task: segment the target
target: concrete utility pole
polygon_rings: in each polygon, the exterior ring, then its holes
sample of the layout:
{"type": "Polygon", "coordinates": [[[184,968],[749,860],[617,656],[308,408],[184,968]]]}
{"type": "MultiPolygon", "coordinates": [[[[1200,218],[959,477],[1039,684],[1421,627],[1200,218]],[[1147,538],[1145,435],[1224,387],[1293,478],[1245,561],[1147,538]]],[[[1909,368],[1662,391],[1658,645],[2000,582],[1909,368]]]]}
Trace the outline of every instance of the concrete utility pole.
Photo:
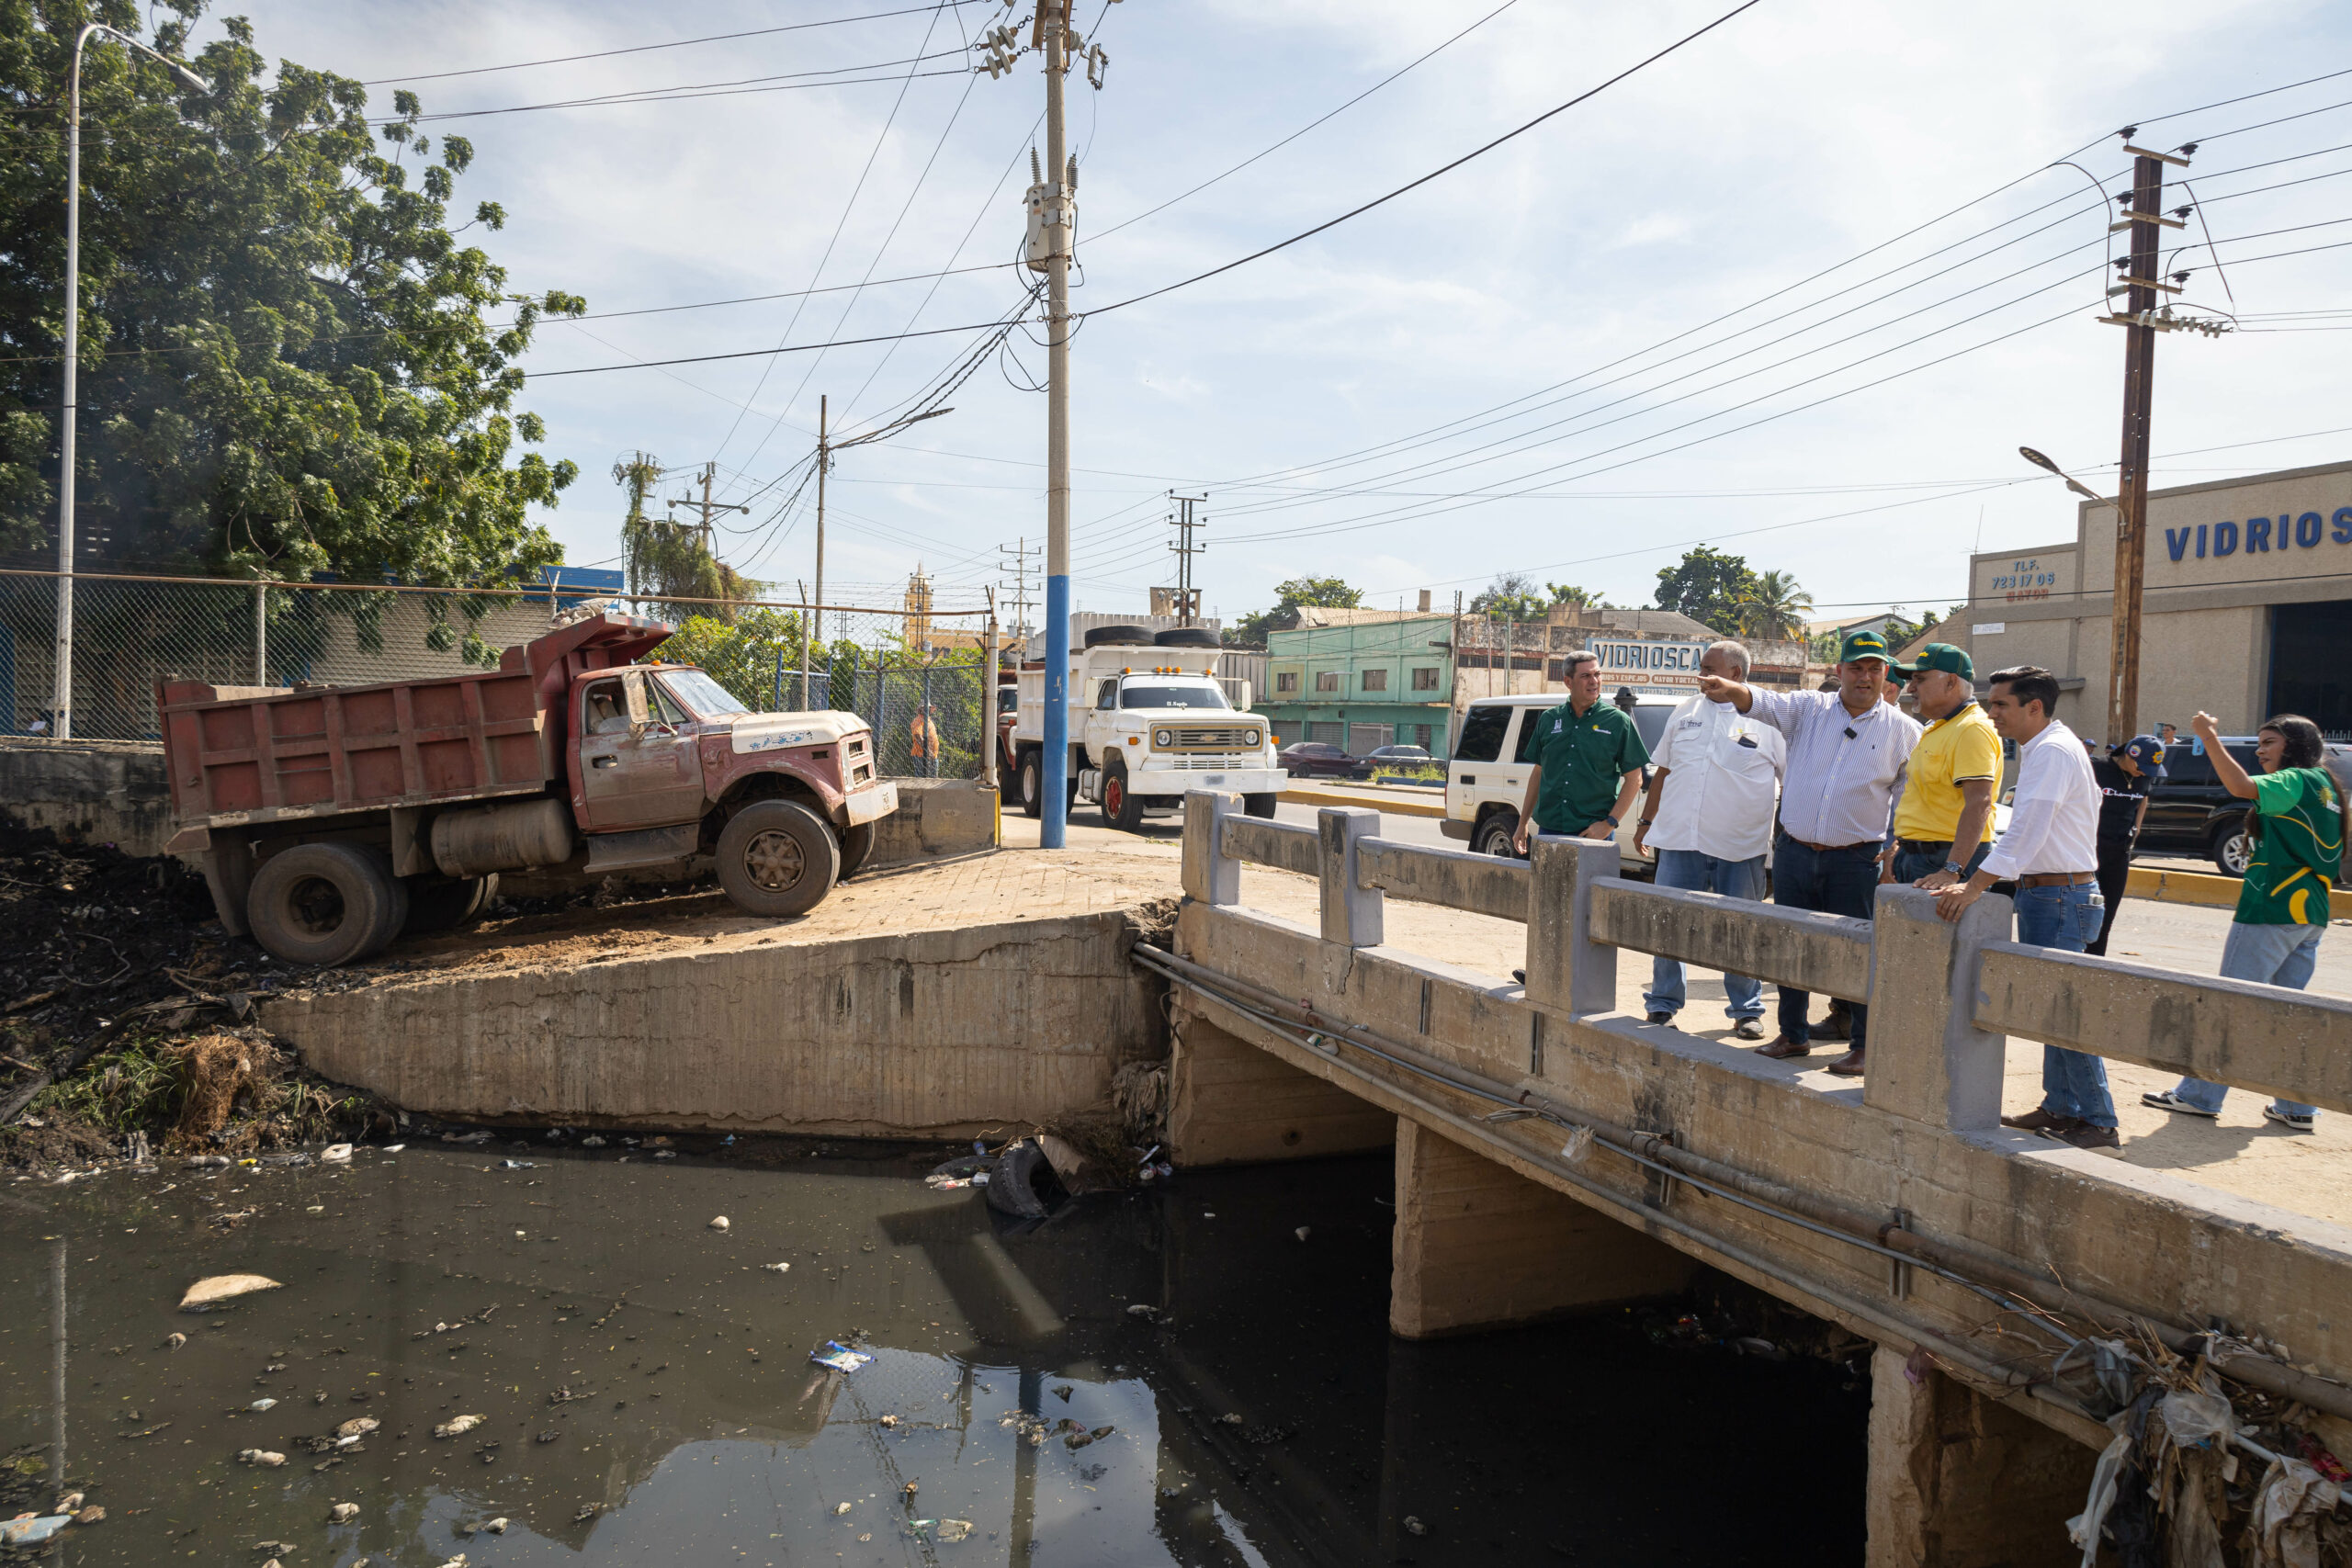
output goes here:
{"type": "Polygon", "coordinates": [[[2126,310],[2101,319],[2124,328],[2127,335],[2113,592],[2110,682],[2106,726],[2108,743],[2120,746],[2134,735],[2138,714],[2154,344],[2160,322],[2155,313],[2158,293],[2178,293],[2179,286],[2159,277],[2161,230],[2183,228],[2185,218],[2162,213],[2165,165],[2187,166],[2187,156],[2152,152],[2130,145],[2128,130],[2125,150],[2135,156],[2133,188],[2128,205],[2109,231],[2130,230],[2131,247],[2123,276],[2110,291],[2127,294],[2126,310]]]}
{"type": "Polygon", "coordinates": [[[829,396],[820,394],[820,434],[817,454],[817,499],[814,576],[816,604],[812,611],[813,618],[820,632],[823,601],[824,571],[826,479],[831,460],[828,435],[829,396]]]}
{"type": "Polygon", "coordinates": [[[1041,848],[1060,848],[1065,844],[1068,805],[1069,722],[1068,688],[1070,648],[1069,397],[1069,383],[1068,276],[1074,235],[1075,164],[1066,152],[1064,91],[1070,0],[1038,0],[1037,27],[1046,59],[1048,194],[1044,216],[1046,243],[1048,363],[1046,626],[1043,739],[1041,848]]]}
{"type": "Polygon", "coordinates": [[[1024,639],[1024,656],[1028,651],[1025,641],[1031,631],[1029,617],[1030,604],[1028,578],[1031,571],[1030,559],[1042,553],[1042,547],[1028,547],[1023,535],[1012,547],[998,546],[1001,556],[1000,572],[1010,570],[1012,575],[1013,607],[1012,634],[1024,639]]]}
{"type": "Polygon", "coordinates": [[[715,479],[716,462],[705,463],[700,473],[701,496],[698,501],[691,495],[672,499],[665,503],[671,508],[684,506],[697,509],[700,514],[699,528],[702,545],[706,553],[714,555],[713,514],[726,512],[749,513],[749,505],[718,502],[712,501],[711,491],[715,479]]]}
{"type": "Polygon", "coordinates": [[[1193,530],[1205,526],[1205,519],[1196,519],[1193,507],[1205,504],[1206,497],[1175,496],[1171,491],[1170,497],[1180,507],[1180,515],[1168,521],[1180,532],[1179,541],[1169,547],[1179,558],[1177,612],[1181,626],[1193,626],[1198,619],[1198,591],[1193,585],[1192,556],[1205,551],[1205,546],[1193,544],[1193,530]]]}

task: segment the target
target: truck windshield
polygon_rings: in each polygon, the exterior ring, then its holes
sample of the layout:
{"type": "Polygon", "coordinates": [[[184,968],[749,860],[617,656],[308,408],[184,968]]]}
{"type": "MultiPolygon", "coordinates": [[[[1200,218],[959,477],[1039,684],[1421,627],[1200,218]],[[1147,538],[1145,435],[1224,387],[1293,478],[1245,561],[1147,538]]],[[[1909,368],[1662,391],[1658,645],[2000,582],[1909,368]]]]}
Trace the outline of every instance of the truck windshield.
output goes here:
{"type": "Polygon", "coordinates": [[[713,719],[751,711],[703,671],[695,669],[665,671],[656,678],[672,698],[702,719],[713,719]]]}
{"type": "Polygon", "coordinates": [[[1221,687],[1209,680],[1181,683],[1160,681],[1145,682],[1129,680],[1122,688],[1120,705],[1126,709],[1227,709],[1230,706],[1221,687]]]}

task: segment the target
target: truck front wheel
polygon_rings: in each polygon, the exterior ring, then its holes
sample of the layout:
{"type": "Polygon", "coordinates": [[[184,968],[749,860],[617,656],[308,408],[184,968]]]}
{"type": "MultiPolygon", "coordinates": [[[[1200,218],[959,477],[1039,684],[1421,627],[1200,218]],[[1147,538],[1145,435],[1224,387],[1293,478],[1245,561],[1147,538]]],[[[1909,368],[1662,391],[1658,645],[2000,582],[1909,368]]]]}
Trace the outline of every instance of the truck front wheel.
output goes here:
{"type": "Polygon", "coordinates": [[[841,836],[841,854],[840,877],[845,881],[859,869],[870,854],[876,840],[876,823],[870,821],[847,828],[841,836]]]}
{"type": "Polygon", "coordinates": [[[1021,753],[1017,774],[1020,803],[1024,815],[1034,819],[1042,818],[1042,766],[1039,753],[1033,749],[1021,753]]]}
{"type": "Polygon", "coordinates": [[[266,951],[288,961],[320,965],[340,964],[366,955],[396,932],[406,906],[394,898],[397,886],[383,858],[354,844],[329,842],[295,845],[269,856],[255,873],[247,897],[246,916],[255,939],[266,951]]]}
{"type": "Polygon", "coordinates": [[[830,826],[807,807],[790,800],[764,799],[737,810],[718,837],[716,852],[717,875],[729,899],[750,914],[775,917],[803,914],[820,903],[841,875],[842,852],[830,826]]]}
{"type": "Polygon", "coordinates": [[[1275,815],[1279,797],[1276,792],[1249,793],[1244,795],[1244,807],[1246,815],[1262,818],[1272,818],[1275,815]]]}
{"type": "Polygon", "coordinates": [[[1102,774],[1101,811],[1106,825],[1129,832],[1141,832],[1144,821],[1143,802],[1130,791],[1125,767],[1115,757],[1108,761],[1102,774]]]}

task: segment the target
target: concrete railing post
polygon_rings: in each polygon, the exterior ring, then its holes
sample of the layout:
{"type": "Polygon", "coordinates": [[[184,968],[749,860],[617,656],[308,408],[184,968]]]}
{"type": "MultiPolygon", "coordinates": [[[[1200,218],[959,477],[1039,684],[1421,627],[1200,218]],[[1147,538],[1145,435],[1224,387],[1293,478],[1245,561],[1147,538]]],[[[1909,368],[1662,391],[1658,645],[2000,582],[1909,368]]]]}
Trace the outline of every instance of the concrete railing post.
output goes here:
{"type": "Polygon", "coordinates": [[[2009,898],[1990,893],[1977,900],[1956,924],[1939,919],[1933,893],[1904,886],[1880,886],[1875,906],[1864,1101],[1868,1106],[1954,1131],[1980,1131],[1998,1126],[2007,1039],[1977,1028],[1973,1021],[1982,949],[1989,942],[2007,939],[2013,907],[2009,898]]]}
{"type": "Polygon", "coordinates": [[[1596,881],[1619,877],[1619,850],[1613,841],[1538,837],[1531,844],[1531,871],[1526,931],[1526,996],[1530,1002],[1554,1012],[1571,1015],[1604,1012],[1615,1008],[1617,987],[1617,949],[1590,940],[1591,887],[1596,881]]]}
{"type": "Polygon", "coordinates": [[[1324,807],[1317,812],[1320,922],[1322,939],[1357,948],[1377,946],[1384,942],[1384,893],[1379,889],[1358,886],[1358,843],[1378,833],[1379,812],[1366,807],[1324,807]]]}
{"type": "Polygon", "coordinates": [[[1185,897],[1214,907],[1238,904],[1240,863],[1225,852],[1223,822],[1240,808],[1239,797],[1234,794],[1197,790],[1186,793],[1182,836],[1182,886],[1185,897]]]}

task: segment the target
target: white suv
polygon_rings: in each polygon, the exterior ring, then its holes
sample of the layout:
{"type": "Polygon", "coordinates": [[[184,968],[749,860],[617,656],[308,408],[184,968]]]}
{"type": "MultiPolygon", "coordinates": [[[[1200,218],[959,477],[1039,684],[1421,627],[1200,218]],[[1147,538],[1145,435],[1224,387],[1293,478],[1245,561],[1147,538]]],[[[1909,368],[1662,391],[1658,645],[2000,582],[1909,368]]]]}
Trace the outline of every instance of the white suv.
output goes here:
{"type": "MultiPolygon", "coordinates": [[[[1535,716],[1567,700],[1566,692],[1488,697],[1476,700],[1468,705],[1447,769],[1445,801],[1447,815],[1440,829],[1447,837],[1466,841],[1475,852],[1510,857],[1532,761],[1531,754],[1535,716]]],[[[1631,716],[1646,750],[1656,752],[1668,716],[1681,699],[1654,695],[1636,696],[1631,716]]],[[[1639,809],[1627,815],[1616,834],[1624,874],[1647,878],[1655,869],[1655,857],[1635,852],[1633,842],[1639,809]]]]}

